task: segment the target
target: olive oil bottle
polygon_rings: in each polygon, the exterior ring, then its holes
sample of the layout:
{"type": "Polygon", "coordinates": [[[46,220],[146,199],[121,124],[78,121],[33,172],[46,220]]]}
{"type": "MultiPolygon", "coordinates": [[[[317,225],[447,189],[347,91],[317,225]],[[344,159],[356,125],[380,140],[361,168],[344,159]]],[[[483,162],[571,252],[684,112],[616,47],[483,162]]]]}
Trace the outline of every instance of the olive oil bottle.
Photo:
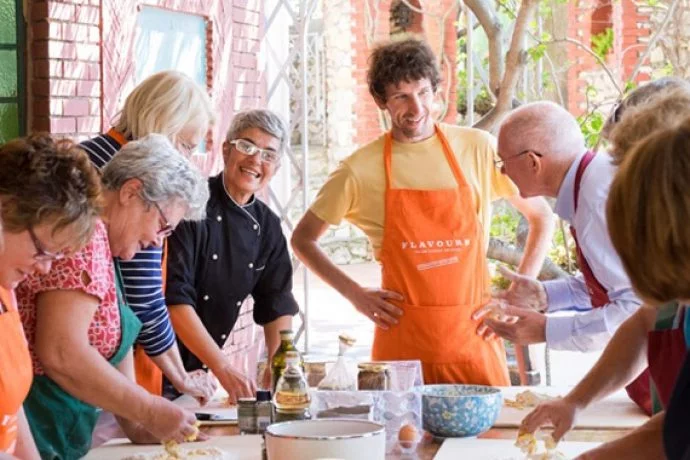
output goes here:
{"type": "Polygon", "coordinates": [[[302,370],[299,365],[301,358],[298,352],[294,351],[288,351],[285,355],[285,360],[286,366],[277,382],[273,398],[273,402],[275,411],[275,422],[289,421],[294,420],[304,420],[310,418],[309,408],[311,403],[311,398],[306,378],[302,370]]]}
{"type": "Polygon", "coordinates": [[[277,382],[286,367],[286,352],[293,352],[297,353],[298,363],[304,373],[304,363],[303,359],[296,348],[293,342],[294,338],[294,334],[292,330],[281,330],[280,332],[281,342],[279,347],[272,359],[271,366],[271,372],[272,382],[271,389],[274,394],[275,392],[277,382]]]}

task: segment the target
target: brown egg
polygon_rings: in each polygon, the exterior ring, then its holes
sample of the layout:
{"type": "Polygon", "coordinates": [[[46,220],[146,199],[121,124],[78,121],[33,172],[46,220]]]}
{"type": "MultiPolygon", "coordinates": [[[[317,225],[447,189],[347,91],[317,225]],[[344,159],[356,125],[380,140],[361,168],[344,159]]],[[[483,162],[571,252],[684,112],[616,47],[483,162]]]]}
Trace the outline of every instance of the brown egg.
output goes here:
{"type": "Polygon", "coordinates": [[[400,428],[398,437],[399,441],[404,442],[413,442],[417,440],[418,434],[417,430],[415,426],[410,424],[406,424],[400,428]]]}

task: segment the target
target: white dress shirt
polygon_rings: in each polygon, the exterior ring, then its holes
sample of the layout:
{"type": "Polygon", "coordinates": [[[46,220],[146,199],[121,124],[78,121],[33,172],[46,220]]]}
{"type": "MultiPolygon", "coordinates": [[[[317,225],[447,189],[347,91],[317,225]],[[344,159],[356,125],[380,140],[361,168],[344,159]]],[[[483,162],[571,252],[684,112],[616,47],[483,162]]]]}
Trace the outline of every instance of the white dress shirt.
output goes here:
{"type": "Polygon", "coordinates": [[[577,213],[574,208],[574,189],[576,172],[584,153],[573,162],[561,185],[555,207],[555,212],[575,228],[579,246],[594,275],[607,292],[610,302],[599,308],[594,308],[582,274],[544,282],[548,300],[548,312],[571,310],[567,315],[547,315],[546,332],[546,344],[553,349],[566,350],[593,351],[604,347],[620,324],[633,314],[642,302],[636,297],[620,260],[611,242],[606,221],[606,203],[610,186],[616,171],[609,154],[599,152],[586,168],[581,180],[577,213]]]}

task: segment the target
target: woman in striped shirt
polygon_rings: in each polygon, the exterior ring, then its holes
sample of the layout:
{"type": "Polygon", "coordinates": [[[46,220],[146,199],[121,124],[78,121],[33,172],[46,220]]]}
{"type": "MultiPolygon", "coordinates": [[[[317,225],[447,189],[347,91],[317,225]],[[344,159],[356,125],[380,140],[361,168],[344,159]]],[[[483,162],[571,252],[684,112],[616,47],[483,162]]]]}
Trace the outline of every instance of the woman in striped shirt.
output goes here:
{"type": "MultiPolygon", "coordinates": [[[[165,135],[182,154],[190,156],[202,141],[214,119],[208,94],[188,76],[176,71],[162,71],[151,76],[139,84],[128,96],[115,124],[109,131],[81,144],[97,168],[102,169],[127,142],[154,133],[165,135]]],[[[180,392],[190,394],[203,401],[210,397],[208,380],[187,374],[182,363],[164,299],[161,262],[163,250],[157,247],[144,248],[129,261],[120,261],[126,301],[142,323],[142,329],[138,337],[135,358],[137,381],[154,394],[161,394],[161,376],[158,367],[180,392]],[[158,366],[152,366],[147,356],[158,366]]]]}

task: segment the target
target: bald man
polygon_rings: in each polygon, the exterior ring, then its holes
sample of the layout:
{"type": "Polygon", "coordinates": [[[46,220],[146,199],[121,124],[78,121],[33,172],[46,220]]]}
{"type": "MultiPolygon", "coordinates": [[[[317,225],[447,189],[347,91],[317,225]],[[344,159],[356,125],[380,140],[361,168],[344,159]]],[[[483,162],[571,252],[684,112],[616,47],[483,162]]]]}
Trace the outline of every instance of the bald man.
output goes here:
{"type": "Polygon", "coordinates": [[[499,294],[508,304],[522,308],[507,307],[508,313],[518,317],[517,322],[500,322],[486,318],[484,323],[499,336],[523,345],[545,342],[552,349],[590,351],[603,348],[619,326],[639,308],[641,302],[635,295],[619,258],[609,238],[605,212],[609,187],[616,170],[608,155],[587,150],[584,138],[574,117],[560,106],[550,102],[534,102],[512,111],[501,124],[498,137],[498,163],[502,173],[508,175],[517,186],[522,197],[544,196],[556,198],[555,211],[562,219],[570,224],[577,248],[577,257],[581,274],[551,281],[540,282],[534,278],[503,270],[504,274],[512,283],[510,290],[499,294]]]}

